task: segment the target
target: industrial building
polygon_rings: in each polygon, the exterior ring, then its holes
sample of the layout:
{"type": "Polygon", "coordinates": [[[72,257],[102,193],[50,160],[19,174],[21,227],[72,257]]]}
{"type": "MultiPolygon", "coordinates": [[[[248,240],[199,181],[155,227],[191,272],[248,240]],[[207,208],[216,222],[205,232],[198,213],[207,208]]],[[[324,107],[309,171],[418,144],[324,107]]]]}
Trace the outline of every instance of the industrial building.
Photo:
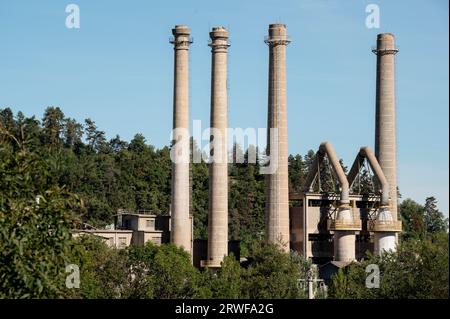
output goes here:
{"type": "MultiPolygon", "coordinates": [[[[88,225],[84,225],[84,229],[77,229],[72,232],[74,237],[78,237],[87,234],[95,236],[103,240],[109,247],[124,248],[133,245],[143,245],[147,242],[151,242],[158,245],[162,243],[166,243],[170,241],[171,228],[170,221],[170,216],[162,216],[153,214],[151,211],[139,210],[135,212],[131,212],[124,210],[118,210],[114,224],[105,229],[97,229],[88,225]]],[[[192,218],[190,221],[192,226],[192,218]]]]}
{"type": "MultiPolygon", "coordinates": [[[[376,47],[372,50],[377,56],[376,88],[375,155],[369,147],[361,148],[350,171],[346,175],[331,143],[325,141],[319,147],[301,192],[289,194],[286,71],[286,48],[290,41],[285,24],[269,24],[268,35],[264,40],[269,48],[267,135],[267,156],[278,168],[266,177],[265,236],[267,242],[276,244],[286,251],[293,250],[319,264],[333,261],[342,266],[363,257],[368,250],[380,254],[384,251],[395,249],[398,234],[401,230],[401,223],[397,218],[396,134],[395,85],[395,55],[398,51],[394,43],[394,36],[389,33],[378,34],[376,47]],[[361,169],[365,164],[371,173],[371,190],[360,192],[361,169]],[[321,184],[321,178],[324,171],[329,173],[333,184],[331,189],[324,189],[321,184]]],[[[207,258],[201,261],[201,267],[217,268],[228,251],[228,186],[226,129],[227,125],[227,58],[229,32],[223,27],[213,27],[210,33],[211,61],[211,135],[209,173],[209,201],[207,258]]],[[[187,128],[188,88],[188,53],[190,29],[179,25],[173,29],[175,51],[174,94],[174,129],[187,128]]],[[[188,218],[188,180],[186,172],[190,167],[174,164],[172,188],[174,225],[188,218]]],[[[173,238],[188,238],[187,233],[193,229],[180,227],[173,228],[173,238]]],[[[175,244],[186,247],[186,243],[172,239],[175,244]]]]}
{"type": "MultiPolygon", "coordinates": [[[[377,56],[376,83],[375,153],[368,147],[361,147],[349,172],[346,174],[331,143],[326,141],[319,146],[305,182],[299,193],[289,193],[286,68],[286,48],[290,41],[285,24],[269,24],[268,35],[264,40],[269,48],[268,71],[267,154],[269,159],[276,164],[277,169],[266,177],[265,236],[267,242],[276,244],[286,251],[293,250],[317,264],[333,263],[331,268],[342,267],[353,261],[362,258],[368,250],[382,255],[383,251],[395,249],[401,226],[397,211],[396,109],[395,98],[395,56],[398,50],[395,46],[393,33],[379,34],[373,52],[377,56]],[[370,174],[370,190],[361,191],[361,170],[364,166],[370,174]],[[322,182],[325,176],[332,183],[325,188],[322,182]]],[[[231,249],[239,256],[238,242],[228,242],[228,167],[227,134],[228,105],[227,90],[227,63],[229,43],[229,31],[223,27],[213,27],[210,33],[211,61],[211,86],[210,123],[211,135],[209,173],[208,241],[193,241],[193,221],[190,209],[189,80],[189,48],[192,43],[191,31],[186,25],[177,25],[172,30],[171,43],[174,47],[173,130],[172,147],[172,199],[170,216],[165,217],[149,214],[120,212],[115,229],[107,230],[82,230],[104,238],[111,246],[124,247],[133,244],[140,245],[148,241],[159,244],[171,242],[191,254],[194,264],[199,267],[217,268],[231,249]]]]}

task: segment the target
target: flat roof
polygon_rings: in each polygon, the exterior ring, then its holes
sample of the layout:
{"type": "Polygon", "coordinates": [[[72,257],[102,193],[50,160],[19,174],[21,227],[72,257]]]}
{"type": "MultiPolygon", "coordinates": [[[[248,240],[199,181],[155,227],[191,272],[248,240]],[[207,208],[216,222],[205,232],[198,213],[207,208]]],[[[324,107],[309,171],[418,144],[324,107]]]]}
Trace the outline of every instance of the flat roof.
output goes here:
{"type": "Polygon", "coordinates": [[[122,213],[117,215],[128,216],[146,217],[155,218],[159,216],[157,215],[151,214],[147,214],[131,213],[122,213]]]}
{"type": "Polygon", "coordinates": [[[75,229],[71,231],[74,233],[131,233],[134,231],[132,230],[114,229],[105,229],[87,230],[81,230],[75,229]]]}

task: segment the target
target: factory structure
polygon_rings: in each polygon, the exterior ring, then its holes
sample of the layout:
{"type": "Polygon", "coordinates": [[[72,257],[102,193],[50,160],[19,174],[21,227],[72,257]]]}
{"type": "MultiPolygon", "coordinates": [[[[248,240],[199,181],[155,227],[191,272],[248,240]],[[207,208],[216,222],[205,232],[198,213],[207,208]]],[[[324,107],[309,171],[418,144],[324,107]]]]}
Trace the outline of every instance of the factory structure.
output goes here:
{"type": "MultiPolygon", "coordinates": [[[[265,238],[267,242],[276,244],[286,251],[293,250],[319,264],[335,261],[348,263],[363,257],[367,250],[380,254],[384,251],[394,250],[401,227],[397,214],[395,69],[395,55],[398,51],[394,42],[394,36],[389,33],[379,34],[374,52],[377,59],[376,86],[375,153],[368,147],[361,147],[348,174],[346,175],[331,142],[324,142],[319,146],[305,182],[299,193],[289,193],[288,174],[288,146],[286,80],[286,47],[290,43],[285,24],[270,24],[265,42],[269,48],[267,131],[267,154],[271,161],[275,161],[277,169],[266,177],[265,238]],[[373,173],[371,192],[360,193],[362,168],[367,168],[373,173]],[[328,172],[333,182],[333,189],[324,191],[321,184],[322,172],[328,172]]],[[[213,27],[210,33],[211,61],[211,103],[210,107],[211,131],[209,174],[209,192],[208,237],[206,259],[201,261],[201,267],[217,268],[229,251],[228,232],[228,185],[226,132],[228,112],[227,89],[227,57],[229,32],[223,27],[213,27]]],[[[194,254],[192,241],[189,206],[189,163],[173,164],[171,220],[172,218],[171,242],[194,254]]],[[[172,29],[174,49],[174,130],[181,128],[188,130],[188,68],[188,52],[191,41],[189,27],[179,25],[172,29]]],[[[189,133],[175,137],[185,139],[182,154],[189,154],[189,133]]]]}
{"type": "MultiPolygon", "coordinates": [[[[288,144],[286,82],[286,48],[290,42],[285,24],[270,24],[265,41],[269,48],[267,130],[267,156],[277,166],[274,172],[266,175],[265,238],[267,242],[276,244],[286,251],[292,250],[320,265],[331,263],[342,266],[361,258],[369,251],[379,254],[389,250],[395,250],[402,227],[397,211],[396,112],[395,85],[395,56],[398,51],[394,42],[394,35],[390,33],[379,34],[373,52],[376,56],[376,86],[375,151],[365,145],[359,149],[349,172],[345,173],[335,150],[330,142],[324,142],[319,145],[305,182],[296,193],[289,193],[288,162],[288,144]],[[370,191],[361,191],[363,169],[370,173],[370,191]],[[324,180],[327,176],[332,185],[324,186],[324,180]]],[[[237,244],[228,240],[228,173],[227,126],[228,110],[227,87],[227,58],[229,46],[229,31],[223,27],[213,27],[210,33],[211,62],[210,147],[209,178],[208,242],[193,241],[193,218],[190,211],[190,145],[189,122],[189,49],[192,42],[191,31],[187,26],[177,25],[172,30],[171,42],[174,49],[174,65],[172,159],[172,195],[170,217],[160,217],[149,214],[120,213],[117,229],[112,229],[109,235],[99,234],[115,246],[144,243],[149,240],[155,243],[170,242],[184,249],[191,255],[194,265],[204,268],[219,268],[224,257],[231,251],[239,257],[239,248],[237,244]],[[122,238],[117,243],[116,237],[122,238]]]]}

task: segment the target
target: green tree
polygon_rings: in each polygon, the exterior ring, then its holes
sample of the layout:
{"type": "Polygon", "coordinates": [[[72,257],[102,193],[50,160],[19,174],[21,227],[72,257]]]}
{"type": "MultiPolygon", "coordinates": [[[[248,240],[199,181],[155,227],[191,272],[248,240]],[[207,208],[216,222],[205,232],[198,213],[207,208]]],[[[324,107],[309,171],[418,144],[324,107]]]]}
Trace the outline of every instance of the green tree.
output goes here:
{"type": "Polygon", "coordinates": [[[306,272],[309,268],[310,264],[294,252],[287,253],[283,251],[277,246],[263,243],[259,243],[253,247],[249,257],[249,265],[243,277],[242,297],[261,299],[287,299],[306,298],[305,293],[299,284],[301,279],[306,279],[306,272]]]}
{"type": "Polygon", "coordinates": [[[385,299],[442,298],[449,298],[448,234],[438,233],[424,240],[414,239],[402,242],[395,252],[386,253],[381,257],[372,255],[358,263],[351,264],[345,278],[340,274],[334,276],[329,291],[329,298],[339,298],[372,299],[376,298],[385,299]],[[380,272],[380,288],[367,288],[365,284],[367,276],[365,269],[370,264],[378,265],[380,272]]]}
{"type": "Polygon", "coordinates": [[[76,122],[76,120],[68,118],[64,120],[64,140],[65,146],[71,148],[75,147],[79,147],[82,143],[82,138],[84,133],[82,124],[76,122]]]}
{"type": "Polygon", "coordinates": [[[192,266],[189,254],[182,249],[171,244],[156,246],[148,243],[144,246],[131,246],[128,251],[130,262],[130,268],[139,280],[133,279],[140,287],[144,293],[142,296],[160,299],[183,299],[195,297],[198,292],[199,275],[198,271],[192,266]],[[146,284],[142,285],[143,281],[146,284]]]}
{"type": "Polygon", "coordinates": [[[75,219],[74,212],[81,210],[81,203],[77,197],[57,185],[52,183],[52,179],[47,178],[49,174],[49,163],[43,159],[37,154],[29,151],[25,144],[20,143],[17,139],[0,125],[0,134],[4,138],[0,148],[0,278],[0,298],[54,298],[64,295],[63,287],[65,266],[68,261],[68,248],[70,244],[70,230],[75,219]],[[6,139],[16,144],[18,150],[12,153],[7,144],[6,139]]]}
{"type": "Polygon", "coordinates": [[[207,287],[208,291],[211,291],[211,298],[226,299],[240,299],[243,282],[242,284],[242,274],[245,270],[241,268],[239,263],[232,254],[225,257],[221,265],[221,268],[216,271],[207,270],[202,276],[208,279],[203,281],[207,287]]]}
{"type": "Polygon", "coordinates": [[[85,120],[85,127],[86,139],[88,143],[89,148],[93,151],[97,151],[98,152],[104,150],[106,143],[105,133],[103,131],[99,131],[96,126],[95,122],[89,118],[85,120]]]}
{"type": "Polygon", "coordinates": [[[125,251],[108,247],[103,240],[93,235],[85,234],[74,240],[71,246],[70,263],[78,265],[80,270],[80,285],[79,289],[68,289],[66,297],[71,298],[106,299],[129,298],[133,296],[133,289],[130,278],[130,272],[128,260],[125,251]]]}
{"type": "Polygon", "coordinates": [[[445,218],[442,212],[437,209],[437,200],[433,197],[427,197],[426,202],[424,208],[424,216],[425,226],[428,233],[446,232],[448,229],[448,219],[445,218]]]}
{"type": "Polygon", "coordinates": [[[298,155],[290,155],[288,160],[289,162],[289,188],[290,192],[300,192],[306,178],[306,175],[305,175],[307,168],[303,160],[301,155],[297,154],[298,155]]]}
{"type": "Polygon", "coordinates": [[[45,111],[42,121],[43,125],[43,143],[49,145],[53,150],[60,145],[64,128],[64,114],[59,107],[48,107],[45,111]]]}
{"type": "Polygon", "coordinates": [[[408,198],[402,202],[399,206],[399,211],[402,218],[403,224],[403,237],[406,239],[412,237],[416,238],[420,237],[421,238],[425,236],[426,228],[424,220],[424,207],[411,199],[408,198]]]}

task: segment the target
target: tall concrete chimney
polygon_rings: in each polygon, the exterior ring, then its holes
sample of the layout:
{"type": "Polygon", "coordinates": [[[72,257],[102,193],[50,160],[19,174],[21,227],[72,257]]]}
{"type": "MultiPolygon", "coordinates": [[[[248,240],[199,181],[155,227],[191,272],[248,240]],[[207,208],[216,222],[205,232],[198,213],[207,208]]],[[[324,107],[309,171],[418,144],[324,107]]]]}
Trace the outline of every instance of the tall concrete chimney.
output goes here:
{"type": "Polygon", "coordinates": [[[189,197],[190,193],[189,184],[189,151],[190,147],[189,134],[189,46],[192,42],[190,36],[190,30],[187,26],[181,25],[177,25],[172,30],[173,37],[171,42],[174,46],[174,82],[173,105],[173,146],[171,155],[172,159],[172,192],[171,215],[171,242],[177,246],[182,247],[192,255],[192,230],[189,213],[189,197]]]}
{"type": "Polygon", "coordinates": [[[227,124],[228,107],[227,94],[227,51],[229,46],[228,41],[228,31],[223,27],[214,27],[210,33],[210,41],[209,45],[212,50],[211,115],[211,140],[210,144],[211,150],[211,161],[209,165],[209,206],[208,229],[208,260],[202,262],[203,267],[218,268],[225,257],[228,253],[228,181],[227,124]]]}
{"type": "Polygon", "coordinates": [[[269,72],[268,95],[268,130],[267,153],[270,157],[270,162],[277,166],[275,172],[267,175],[265,221],[266,237],[266,241],[272,243],[279,244],[284,250],[289,251],[289,201],[288,178],[288,147],[287,124],[286,97],[286,47],[290,41],[287,36],[286,31],[286,26],[283,24],[271,24],[269,27],[269,34],[265,41],[269,48],[269,72]]]}
{"type": "Polygon", "coordinates": [[[397,161],[396,138],[396,109],[395,86],[395,55],[399,50],[395,48],[394,35],[390,33],[378,34],[377,41],[377,48],[372,50],[377,56],[376,102],[376,121],[375,144],[375,154],[387,180],[390,188],[389,194],[390,200],[390,211],[394,220],[397,220],[397,161]]]}

